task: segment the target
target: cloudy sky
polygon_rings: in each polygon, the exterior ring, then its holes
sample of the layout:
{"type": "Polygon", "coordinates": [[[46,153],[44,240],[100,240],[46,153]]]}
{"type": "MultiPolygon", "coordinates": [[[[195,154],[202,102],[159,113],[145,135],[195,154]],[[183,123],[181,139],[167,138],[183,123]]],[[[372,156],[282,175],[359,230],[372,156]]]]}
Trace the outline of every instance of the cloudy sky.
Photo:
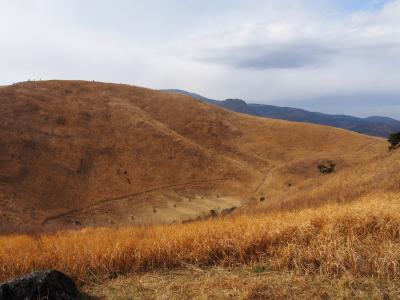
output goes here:
{"type": "Polygon", "coordinates": [[[0,85],[31,79],[81,79],[125,83],[155,88],[177,88],[195,92],[214,99],[239,98],[252,102],[294,106],[323,112],[359,115],[385,115],[400,119],[400,0],[158,0],[0,0],[0,85]]]}

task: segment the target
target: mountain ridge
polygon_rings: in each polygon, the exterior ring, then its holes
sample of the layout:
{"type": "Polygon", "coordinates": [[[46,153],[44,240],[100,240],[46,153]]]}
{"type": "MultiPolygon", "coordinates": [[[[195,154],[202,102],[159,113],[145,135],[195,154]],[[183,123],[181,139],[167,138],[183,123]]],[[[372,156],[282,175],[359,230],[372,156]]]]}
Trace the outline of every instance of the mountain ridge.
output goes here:
{"type": "Polygon", "coordinates": [[[291,121],[310,123],[331,126],[345,129],[360,133],[378,137],[387,137],[394,132],[400,131],[400,121],[389,117],[379,116],[372,116],[363,118],[344,114],[332,114],[310,111],[303,109],[284,106],[269,105],[265,104],[249,103],[241,99],[234,99],[216,100],[205,97],[198,94],[177,89],[162,90],[163,92],[176,93],[190,96],[198,100],[222,107],[226,109],[241,113],[270,118],[291,121]]]}

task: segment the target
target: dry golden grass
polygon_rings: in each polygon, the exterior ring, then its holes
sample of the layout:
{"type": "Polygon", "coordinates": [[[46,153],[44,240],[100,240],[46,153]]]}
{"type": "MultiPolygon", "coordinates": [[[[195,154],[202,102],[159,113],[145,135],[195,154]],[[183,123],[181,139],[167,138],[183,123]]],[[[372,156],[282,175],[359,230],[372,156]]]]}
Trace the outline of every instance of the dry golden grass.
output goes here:
{"type": "MultiPolygon", "coordinates": [[[[190,218],[183,211],[192,210],[196,215],[196,208],[188,205],[188,199],[203,197],[218,204],[217,196],[233,197],[244,205],[252,196],[266,195],[268,202],[278,204],[284,200],[296,207],[302,207],[302,203],[321,203],[336,200],[335,181],[327,194],[322,193],[336,176],[321,177],[316,167],[318,160],[334,159],[338,164],[338,175],[347,170],[358,180],[360,173],[353,170],[361,164],[368,164],[387,152],[384,140],[330,127],[268,119],[235,113],[182,96],[132,86],[80,81],[42,81],[23,83],[2,88],[0,94],[0,232],[10,229],[47,225],[65,227],[80,224],[87,226],[115,224],[134,224],[171,222],[190,218]],[[163,209],[173,201],[180,201],[177,209],[163,209]],[[306,196],[314,192],[312,200],[306,196]],[[286,186],[290,178],[291,189],[286,186]],[[325,186],[317,192],[322,182],[325,186]]],[[[344,175],[340,180],[348,180],[344,175]]]]}
{"type": "Polygon", "coordinates": [[[135,227],[117,228],[100,228],[86,229],[33,236],[25,235],[12,235],[0,237],[0,281],[27,273],[33,270],[53,268],[63,271],[82,282],[100,281],[122,275],[131,274],[143,271],[178,268],[188,264],[198,266],[217,266],[228,267],[260,263],[272,270],[282,271],[287,270],[305,274],[327,275],[338,278],[345,276],[400,279],[400,196],[387,194],[366,198],[350,204],[342,205],[329,205],[316,209],[307,209],[296,212],[235,216],[237,217],[204,221],[188,224],[182,224],[144,228],[135,227]]]}
{"type": "Polygon", "coordinates": [[[176,270],[151,272],[132,275],[111,280],[100,285],[87,285],[83,287],[85,293],[95,299],[155,299],[159,300],[168,299],[280,299],[397,299],[400,292],[400,281],[396,280],[367,278],[358,278],[348,275],[336,279],[326,275],[308,275],[282,271],[278,272],[270,270],[261,265],[254,265],[235,268],[185,268],[176,270]]]}
{"type": "Polygon", "coordinates": [[[400,169],[400,152],[394,152],[388,153],[386,149],[379,143],[369,145],[370,148],[365,149],[360,153],[350,153],[346,156],[332,157],[337,163],[337,171],[332,174],[324,176],[313,170],[318,163],[324,160],[318,159],[298,160],[284,165],[272,171],[262,187],[260,194],[265,194],[269,198],[265,202],[260,204],[250,211],[290,210],[309,207],[316,207],[328,203],[346,203],[359,198],[370,195],[372,193],[386,193],[392,191],[400,191],[400,179],[397,175],[400,169]],[[374,153],[372,157],[368,160],[365,151],[374,153]]]}
{"type": "MultiPolygon", "coordinates": [[[[386,287],[400,280],[400,181],[398,175],[400,168],[399,151],[388,153],[385,141],[334,128],[258,118],[234,113],[195,101],[188,97],[128,86],[87,82],[69,82],[52,81],[37,83],[33,82],[4,88],[0,92],[0,117],[4,121],[0,127],[0,230],[34,225],[79,226],[93,226],[113,223],[130,225],[115,227],[89,227],[74,231],[62,230],[54,233],[14,234],[0,236],[0,281],[15,277],[37,269],[55,268],[72,276],[81,283],[103,282],[124,275],[143,278],[152,271],[157,276],[191,266],[195,268],[233,268],[240,273],[250,266],[258,266],[278,281],[287,282],[287,273],[296,278],[314,278],[311,285],[299,283],[298,289],[318,289],[319,284],[341,287],[343,278],[351,278],[352,282],[383,281],[386,287]],[[229,207],[243,205],[234,216],[191,223],[140,227],[130,223],[158,223],[163,221],[185,220],[189,211],[194,215],[220,205],[225,201],[229,207]],[[337,162],[337,171],[329,175],[321,175],[315,166],[329,159],[337,162]]],[[[268,296],[271,289],[250,284],[247,277],[243,281],[242,297],[268,296]]],[[[234,286],[236,278],[224,278],[222,270],[210,284],[229,282],[234,286]]],[[[385,295],[372,287],[365,290],[372,295],[385,295]]],[[[198,280],[207,285],[207,273],[198,280]]],[[[283,288],[278,284],[275,292],[283,288]]]]}

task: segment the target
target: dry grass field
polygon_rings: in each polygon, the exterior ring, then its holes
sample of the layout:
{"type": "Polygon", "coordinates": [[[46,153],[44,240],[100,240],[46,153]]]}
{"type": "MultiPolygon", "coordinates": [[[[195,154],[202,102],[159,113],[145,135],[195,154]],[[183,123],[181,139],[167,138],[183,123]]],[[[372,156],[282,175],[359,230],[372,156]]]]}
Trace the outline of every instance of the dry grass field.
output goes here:
{"type": "Polygon", "coordinates": [[[400,151],[388,151],[384,140],[329,127],[259,118],[231,112],[199,102],[189,97],[124,85],[74,81],[48,81],[23,83],[0,88],[0,231],[0,281],[16,277],[33,270],[55,268],[73,277],[90,296],[108,299],[254,298],[383,298],[390,299],[400,295],[400,151]],[[336,172],[322,175],[316,166],[329,160],[336,162],[336,172]],[[233,209],[233,212],[221,217],[221,211],[233,209]]]}
{"type": "Polygon", "coordinates": [[[352,198],[369,192],[375,174],[361,174],[361,169],[370,168],[370,163],[387,157],[386,143],[382,140],[335,128],[259,118],[230,112],[181,95],[174,95],[132,86],[78,81],[44,81],[22,83],[1,88],[0,96],[0,231],[7,232],[36,229],[119,224],[155,224],[187,221],[206,215],[212,210],[216,211],[258,203],[259,197],[266,197],[265,206],[282,208],[283,202],[289,207],[301,207],[352,198]],[[338,172],[332,176],[321,176],[316,165],[327,160],[335,160],[338,172]],[[347,181],[352,191],[335,192],[343,177],[353,174],[354,181],[347,181]]]}
{"type": "MultiPolygon", "coordinates": [[[[220,274],[214,270],[214,278],[208,281],[216,282],[225,276],[243,276],[243,286],[237,285],[243,296],[247,293],[253,292],[254,284],[250,287],[245,286],[249,278],[244,272],[250,268],[251,273],[271,274],[282,278],[289,280],[290,276],[300,276],[299,284],[307,278],[316,284],[328,284],[331,279],[336,285],[343,284],[340,280],[356,282],[367,280],[376,285],[383,284],[385,288],[400,280],[400,196],[393,194],[366,197],[350,204],[331,204],[315,209],[305,209],[295,212],[243,215],[187,224],[165,225],[144,228],[134,227],[108,228],[96,228],[37,235],[14,235],[0,237],[0,280],[11,278],[36,269],[56,268],[74,277],[92,293],[107,293],[103,288],[93,287],[93,283],[103,283],[108,280],[132,274],[136,276],[160,276],[168,270],[198,269],[208,272],[209,268],[222,267],[220,274]],[[233,273],[227,273],[226,268],[234,268],[233,273]]],[[[190,271],[176,276],[176,281],[187,273],[187,285],[191,281],[190,271]]],[[[382,290],[374,287],[376,293],[382,290]]],[[[125,286],[128,290],[135,287],[125,286]]]]}
{"type": "Polygon", "coordinates": [[[177,270],[163,270],[155,272],[141,273],[132,276],[118,278],[101,285],[84,286],[86,294],[96,299],[398,299],[400,281],[396,280],[371,278],[356,278],[349,275],[338,278],[322,275],[305,275],[294,272],[278,271],[273,271],[261,265],[254,265],[232,268],[221,268],[217,267],[204,269],[191,267],[177,270]]]}

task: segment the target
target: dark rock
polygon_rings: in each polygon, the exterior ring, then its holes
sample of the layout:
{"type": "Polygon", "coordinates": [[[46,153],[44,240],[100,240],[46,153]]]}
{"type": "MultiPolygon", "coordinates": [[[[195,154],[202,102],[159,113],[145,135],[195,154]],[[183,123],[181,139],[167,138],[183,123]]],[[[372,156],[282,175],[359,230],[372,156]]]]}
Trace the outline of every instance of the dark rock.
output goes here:
{"type": "Polygon", "coordinates": [[[53,270],[49,270],[45,271],[37,271],[18,279],[0,284],[0,300],[36,300],[40,299],[55,300],[72,300],[77,299],[79,294],[74,281],[59,271],[53,270]]]}

